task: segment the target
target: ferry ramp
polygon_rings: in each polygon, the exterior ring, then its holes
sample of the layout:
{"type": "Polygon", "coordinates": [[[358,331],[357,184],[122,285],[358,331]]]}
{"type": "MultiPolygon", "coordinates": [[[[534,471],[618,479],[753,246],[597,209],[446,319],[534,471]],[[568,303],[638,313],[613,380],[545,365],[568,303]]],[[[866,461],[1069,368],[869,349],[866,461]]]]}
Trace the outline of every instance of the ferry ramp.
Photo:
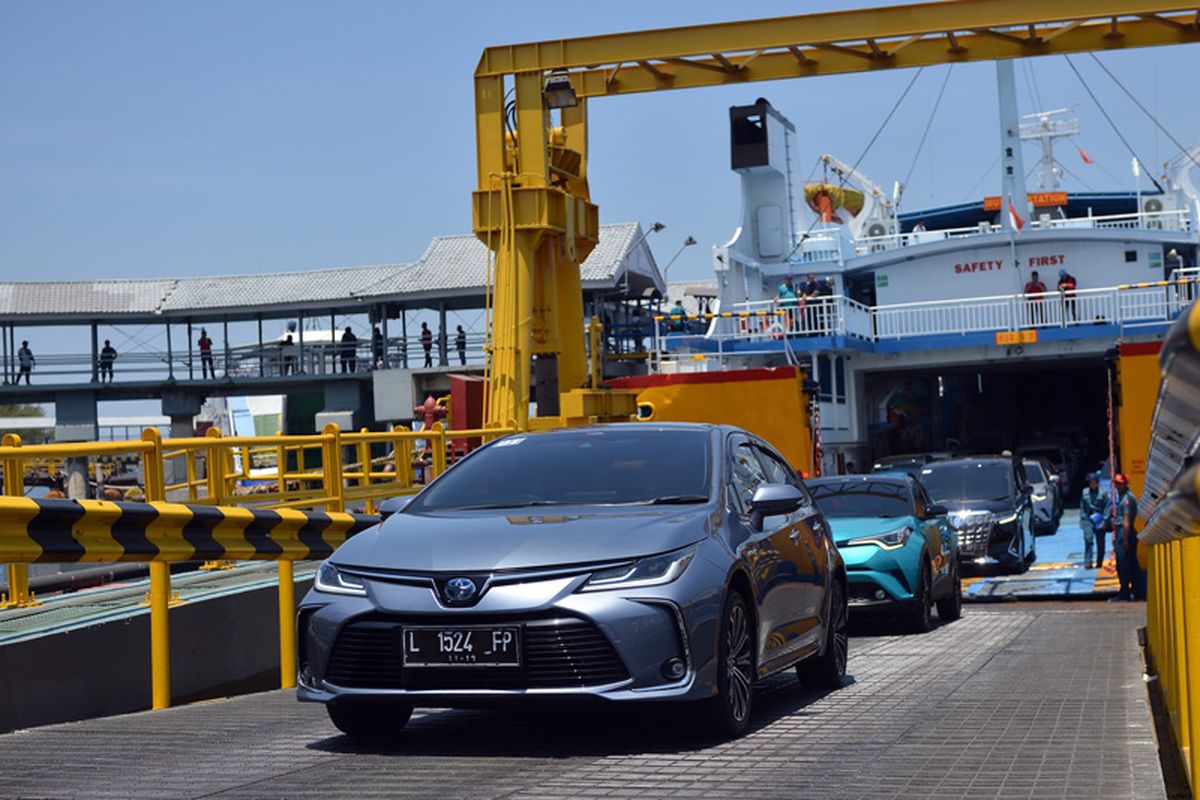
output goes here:
{"type": "Polygon", "coordinates": [[[852,639],[847,685],[832,693],[802,689],[791,673],[771,679],[757,691],[753,728],[744,738],[726,743],[698,739],[678,710],[669,707],[470,711],[421,710],[393,742],[365,745],[338,734],[319,705],[299,704],[287,689],[161,710],[20,731],[0,738],[0,798],[205,798],[534,797],[1043,798],[1167,798],[1136,632],[1146,617],[1142,603],[969,605],[962,618],[923,635],[897,635],[877,627],[859,627],[852,639]]]}

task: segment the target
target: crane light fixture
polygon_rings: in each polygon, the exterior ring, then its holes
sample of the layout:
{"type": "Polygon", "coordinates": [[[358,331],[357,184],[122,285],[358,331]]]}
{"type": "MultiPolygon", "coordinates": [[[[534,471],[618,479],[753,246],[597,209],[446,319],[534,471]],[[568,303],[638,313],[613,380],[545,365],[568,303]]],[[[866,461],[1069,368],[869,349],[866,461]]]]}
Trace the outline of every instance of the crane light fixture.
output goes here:
{"type": "Polygon", "coordinates": [[[567,72],[563,70],[556,70],[549,73],[546,78],[543,89],[543,96],[548,108],[555,109],[574,107],[578,105],[578,99],[567,72]]]}

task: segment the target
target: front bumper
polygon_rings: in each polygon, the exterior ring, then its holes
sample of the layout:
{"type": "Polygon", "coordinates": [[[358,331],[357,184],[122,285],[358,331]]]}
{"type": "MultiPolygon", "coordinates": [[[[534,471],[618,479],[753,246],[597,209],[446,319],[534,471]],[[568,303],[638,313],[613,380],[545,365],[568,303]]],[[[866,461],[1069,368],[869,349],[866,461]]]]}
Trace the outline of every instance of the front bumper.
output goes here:
{"type": "Polygon", "coordinates": [[[368,597],[308,593],[299,613],[299,700],[323,702],[369,697],[399,699],[422,706],[475,707],[532,700],[595,699],[626,701],[697,699],[712,696],[716,689],[715,648],[717,619],[723,596],[724,579],[705,559],[696,558],[680,579],[664,586],[624,591],[576,592],[587,576],[578,575],[493,585],[473,608],[443,608],[431,587],[373,579],[367,581],[368,597]],[[467,666],[416,668],[403,665],[399,631],[406,625],[513,625],[521,627],[522,655],[520,668],[467,666]],[[685,662],[685,675],[672,679],[663,674],[665,665],[674,658],[685,662]]]}
{"type": "Polygon", "coordinates": [[[838,549],[846,566],[848,600],[852,611],[886,611],[907,607],[915,601],[913,592],[920,563],[919,544],[911,541],[905,547],[892,550],[886,550],[875,545],[840,545],[838,549]],[[914,546],[917,552],[909,552],[914,546]]]}

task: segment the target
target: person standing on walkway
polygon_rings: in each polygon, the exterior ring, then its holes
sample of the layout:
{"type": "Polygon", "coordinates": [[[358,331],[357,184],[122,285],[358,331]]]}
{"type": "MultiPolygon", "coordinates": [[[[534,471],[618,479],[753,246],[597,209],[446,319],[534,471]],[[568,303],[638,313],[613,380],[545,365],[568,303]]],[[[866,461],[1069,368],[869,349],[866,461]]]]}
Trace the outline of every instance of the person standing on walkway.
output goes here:
{"type": "Polygon", "coordinates": [[[1067,312],[1069,311],[1073,320],[1078,321],[1077,302],[1075,295],[1077,284],[1076,279],[1064,270],[1060,269],[1058,275],[1057,289],[1059,292],[1063,308],[1062,323],[1066,324],[1067,312]]]}
{"type": "Polygon", "coordinates": [[[32,370],[36,363],[36,360],[30,348],[28,340],[23,340],[22,345],[17,354],[20,371],[16,382],[19,384],[21,376],[23,376],[27,385],[30,385],[31,375],[32,370]]]}
{"type": "Polygon", "coordinates": [[[372,364],[374,369],[380,369],[384,367],[385,355],[385,345],[384,338],[379,326],[373,326],[371,341],[372,355],[372,364]]]}
{"type": "Polygon", "coordinates": [[[215,379],[215,370],[213,364],[212,347],[213,343],[211,339],[204,328],[201,328],[198,344],[202,368],[202,379],[206,379],[209,377],[215,379]]]}
{"type": "Polygon", "coordinates": [[[424,367],[429,368],[433,367],[432,357],[433,335],[426,322],[422,322],[422,327],[420,335],[420,339],[424,354],[424,367]]]}
{"type": "Polygon", "coordinates": [[[1140,600],[1143,594],[1140,588],[1140,569],[1137,559],[1137,535],[1135,527],[1137,512],[1137,501],[1129,490],[1129,479],[1124,473],[1118,473],[1111,479],[1118,495],[1112,511],[1113,541],[1120,589],[1116,600],[1140,600]]]}
{"type": "Polygon", "coordinates": [[[118,356],[116,349],[111,346],[110,340],[105,340],[104,346],[100,353],[100,381],[105,383],[107,378],[107,382],[111,383],[113,379],[113,365],[118,356]]]}
{"type": "Polygon", "coordinates": [[[352,331],[351,326],[346,326],[341,339],[340,365],[342,373],[352,373],[356,371],[357,359],[356,351],[357,345],[357,338],[352,331]]]}
{"type": "Polygon", "coordinates": [[[462,324],[457,325],[455,341],[455,346],[460,360],[460,364],[466,366],[466,358],[467,336],[462,324]]]}
{"type": "Polygon", "coordinates": [[[1098,569],[1102,566],[1106,552],[1106,533],[1105,522],[1109,516],[1110,506],[1109,493],[1101,490],[1099,484],[1099,472],[1088,475],[1088,485],[1082,492],[1080,502],[1079,518],[1083,539],[1085,556],[1084,561],[1085,568],[1098,569]],[[1093,565],[1093,550],[1095,550],[1095,557],[1093,565]]]}
{"type": "Polygon", "coordinates": [[[1029,280],[1024,287],[1024,295],[1038,295],[1028,299],[1029,324],[1034,326],[1045,322],[1044,300],[1042,296],[1047,290],[1045,284],[1041,282],[1038,271],[1033,271],[1029,280]]]}

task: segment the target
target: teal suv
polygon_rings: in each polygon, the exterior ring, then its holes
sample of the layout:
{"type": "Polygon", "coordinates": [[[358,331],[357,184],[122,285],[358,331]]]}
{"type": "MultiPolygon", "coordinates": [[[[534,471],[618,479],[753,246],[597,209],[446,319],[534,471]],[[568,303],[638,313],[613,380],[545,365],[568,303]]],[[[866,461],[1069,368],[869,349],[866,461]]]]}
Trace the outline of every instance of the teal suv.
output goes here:
{"type": "Polygon", "coordinates": [[[831,528],[834,541],[845,564],[851,615],[867,611],[899,612],[910,629],[922,633],[932,628],[932,609],[936,605],[939,618],[947,622],[961,616],[961,586],[957,539],[947,520],[945,507],[933,503],[920,481],[908,474],[878,474],[854,475],[808,480],[807,484],[831,528]]]}

